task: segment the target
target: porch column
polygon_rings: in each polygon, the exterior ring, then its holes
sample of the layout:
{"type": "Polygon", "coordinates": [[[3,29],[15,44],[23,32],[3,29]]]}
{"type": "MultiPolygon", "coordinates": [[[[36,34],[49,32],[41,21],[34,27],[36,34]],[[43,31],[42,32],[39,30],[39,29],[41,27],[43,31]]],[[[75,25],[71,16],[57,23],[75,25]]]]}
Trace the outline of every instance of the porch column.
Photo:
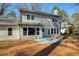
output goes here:
{"type": "Polygon", "coordinates": [[[28,32],[28,26],[27,29],[27,37],[28,35],[29,30],[28,32]]]}
{"type": "Polygon", "coordinates": [[[37,35],[37,28],[35,28],[35,35],[37,35]]]}
{"type": "Polygon", "coordinates": [[[42,38],[43,37],[42,28],[39,28],[40,37],[42,38]]]}
{"type": "Polygon", "coordinates": [[[57,35],[57,28],[55,28],[56,32],[57,35]]]}
{"type": "Polygon", "coordinates": [[[51,35],[51,27],[50,29],[50,37],[51,35]]]}
{"type": "Polygon", "coordinates": [[[61,29],[59,28],[58,27],[59,31],[58,29],[59,36],[60,34],[61,29]]]}
{"type": "Polygon", "coordinates": [[[55,34],[54,31],[54,27],[53,30],[53,36],[55,34]]]}

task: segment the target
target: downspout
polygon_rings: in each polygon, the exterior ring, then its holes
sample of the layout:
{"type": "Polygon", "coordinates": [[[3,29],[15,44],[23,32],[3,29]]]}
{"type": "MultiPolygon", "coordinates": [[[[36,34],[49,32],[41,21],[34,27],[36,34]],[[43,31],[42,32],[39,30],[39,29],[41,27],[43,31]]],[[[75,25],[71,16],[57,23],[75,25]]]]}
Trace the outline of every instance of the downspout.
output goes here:
{"type": "Polygon", "coordinates": [[[61,28],[62,16],[60,18],[60,36],[61,34],[61,28]]]}
{"type": "Polygon", "coordinates": [[[22,15],[20,10],[20,16],[19,27],[19,40],[21,40],[21,33],[20,35],[21,30],[20,27],[21,29],[20,23],[22,23],[22,15]]]}
{"type": "Polygon", "coordinates": [[[3,12],[5,3],[3,3],[1,7],[1,11],[0,16],[3,12]]]}

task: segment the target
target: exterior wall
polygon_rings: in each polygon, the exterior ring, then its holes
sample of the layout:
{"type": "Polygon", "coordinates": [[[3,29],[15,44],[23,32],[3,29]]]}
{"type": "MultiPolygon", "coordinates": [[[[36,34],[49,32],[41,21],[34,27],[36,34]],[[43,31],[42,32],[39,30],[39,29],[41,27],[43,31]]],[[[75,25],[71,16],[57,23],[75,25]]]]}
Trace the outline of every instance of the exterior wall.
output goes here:
{"type": "MultiPolygon", "coordinates": [[[[45,28],[45,32],[44,30],[43,35],[44,37],[48,36],[59,35],[60,35],[60,30],[61,32],[60,28],[61,27],[58,28],[59,32],[57,34],[57,30],[56,31],[56,33],[52,34],[51,33],[51,28],[47,28],[45,28]],[[48,30],[49,29],[49,30],[50,31],[48,35],[48,30]]],[[[55,27],[52,29],[56,28],[55,29],[58,29],[55,27]]],[[[54,30],[53,31],[54,33],[54,30]]]]}
{"type": "MultiPolygon", "coordinates": [[[[39,27],[31,26],[21,26],[20,29],[20,39],[27,39],[25,40],[30,39],[28,40],[38,38],[42,38],[42,31],[41,27],[37,26],[39,27]],[[23,27],[30,28],[39,28],[39,35],[28,35],[28,33],[27,34],[26,36],[23,36],[23,27]]],[[[26,31],[28,32],[28,30],[26,31]]]]}
{"type": "Polygon", "coordinates": [[[0,26],[0,40],[14,40],[25,39],[27,39],[25,40],[30,39],[28,40],[38,38],[42,38],[42,28],[38,26],[37,27],[33,26],[0,26]],[[39,35],[31,35],[23,36],[23,27],[30,28],[39,28],[39,35]],[[12,28],[12,35],[10,36],[8,36],[8,28],[12,28]]]}
{"type": "Polygon", "coordinates": [[[19,40],[19,27],[17,26],[0,26],[0,40],[7,40],[5,39],[9,40],[7,39],[12,40],[19,40]],[[12,28],[12,36],[8,36],[8,28],[12,28]]]}
{"type": "Polygon", "coordinates": [[[46,28],[44,28],[43,36],[46,37],[46,36],[50,36],[48,33],[48,29],[46,28]]]}
{"type": "MultiPolygon", "coordinates": [[[[49,29],[54,28],[59,28],[59,32],[60,30],[60,26],[61,28],[60,23],[60,18],[54,16],[50,17],[52,16],[47,16],[38,14],[26,13],[22,15],[22,22],[37,23],[39,23],[39,22],[43,24],[44,24],[45,32],[42,34],[45,36],[50,36],[48,34],[48,29],[49,29]],[[27,20],[27,14],[31,14],[34,15],[34,20],[27,20]],[[52,22],[52,18],[55,18],[53,19],[57,18],[57,22],[52,22]],[[49,28],[47,29],[45,28],[49,28]]],[[[53,34],[56,35],[58,34],[53,34]]],[[[60,35],[60,32],[59,33],[60,35]]],[[[51,35],[52,35],[52,34],[51,33],[51,35]]]]}
{"type": "MultiPolygon", "coordinates": [[[[3,25],[5,26],[0,26],[0,40],[4,40],[7,39],[11,40],[15,40],[18,39],[16,40],[22,39],[35,38],[42,38],[43,36],[47,36],[56,35],[58,34],[51,34],[51,28],[59,28],[59,35],[60,33],[60,20],[58,17],[57,20],[58,18],[57,22],[52,22],[52,18],[54,17],[55,19],[55,16],[51,17],[50,16],[46,16],[38,14],[34,14],[34,20],[27,20],[27,16],[25,15],[26,16],[22,15],[22,22],[26,23],[30,22],[31,23],[40,23],[44,24],[44,27],[38,26],[22,26],[24,25],[18,26],[9,26],[5,25],[7,26],[3,25]],[[23,36],[23,27],[25,27],[30,28],[28,27],[35,28],[39,28],[40,30],[39,31],[39,35],[31,35],[23,36]],[[12,28],[12,36],[8,36],[8,28],[12,28]],[[45,32],[43,34],[42,32],[42,28],[45,28],[45,32]],[[50,29],[50,35],[48,33],[48,29],[50,29]],[[56,25],[57,24],[59,25],[56,25]]],[[[26,14],[28,14],[27,12],[26,14]]],[[[28,33],[27,32],[27,34],[28,34],[28,33]]]]}
{"type": "Polygon", "coordinates": [[[60,23],[60,17],[51,16],[53,17],[49,16],[48,16],[37,14],[33,14],[31,15],[34,15],[34,20],[27,20],[27,14],[30,14],[32,13],[27,13],[23,15],[22,16],[22,22],[31,22],[35,23],[40,22],[48,26],[49,24],[53,27],[59,27],[60,25],[59,21],[60,23]],[[57,18],[57,22],[52,22],[52,18],[57,18]],[[53,26],[56,24],[58,24],[58,26],[53,26]]]}

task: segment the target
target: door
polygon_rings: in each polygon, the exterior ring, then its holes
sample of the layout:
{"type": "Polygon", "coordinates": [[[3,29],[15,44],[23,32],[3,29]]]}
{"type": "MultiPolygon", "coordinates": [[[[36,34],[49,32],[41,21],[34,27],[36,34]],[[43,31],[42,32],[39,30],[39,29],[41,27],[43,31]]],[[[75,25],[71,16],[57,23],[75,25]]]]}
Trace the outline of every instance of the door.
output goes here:
{"type": "Polygon", "coordinates": [[[44,38],[44,34],[45,30],[46,29],[42,28],[42,35],[44,38]]]}
{"type": "Polygon", "coordinates": [[[48,29],[48,36],[50,36],[50,29],[48,29]]]}

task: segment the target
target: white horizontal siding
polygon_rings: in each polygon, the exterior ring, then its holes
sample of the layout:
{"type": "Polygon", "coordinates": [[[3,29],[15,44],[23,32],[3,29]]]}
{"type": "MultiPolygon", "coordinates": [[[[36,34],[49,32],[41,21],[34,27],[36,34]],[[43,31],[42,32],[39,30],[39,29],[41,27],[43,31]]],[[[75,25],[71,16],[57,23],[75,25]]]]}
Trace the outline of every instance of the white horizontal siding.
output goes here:
{"type": "MultiPolygon", "coordinates": [[[[54,16],[53,17],[47,16],[36,14],[34,14],[34,20],[27,20],[27,16],[25,15],[26,16],[22,15],[22,22],[23,22],[36,23],[41,23],[45,25],[45,26],[50,28],[51,27],[60,27],[60,22],[59,24],[60,20],[59,22],[60,18],[57,18],[57,22],[52,22],[52,19],[54,16]]],[[[27,12],[26,14],[28,14],[27,12]]],[[[33,14],[32,13],[32,15],[33,15],[33,14]]]]}
{"type": "Polygon", "coordinates": [[[10,39],[11,40],[15,40],[19,39],[19,27],[17,26],[0,26],[0,40],[10,39]],[[12,36],[8,36],[8,28],[12,28],[12,36]]]}

